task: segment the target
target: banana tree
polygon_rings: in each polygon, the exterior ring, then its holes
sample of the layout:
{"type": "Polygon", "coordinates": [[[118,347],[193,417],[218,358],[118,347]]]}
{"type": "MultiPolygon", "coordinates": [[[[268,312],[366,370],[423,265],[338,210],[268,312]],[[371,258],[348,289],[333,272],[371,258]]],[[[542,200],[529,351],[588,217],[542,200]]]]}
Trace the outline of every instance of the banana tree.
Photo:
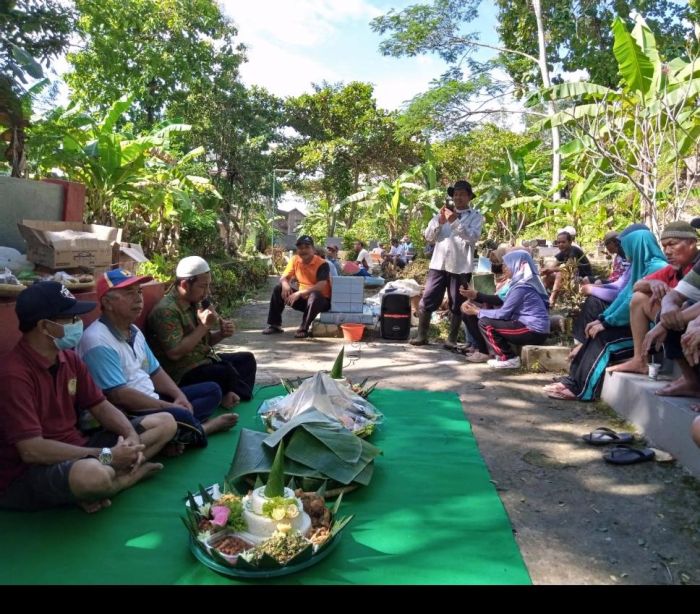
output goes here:
{"type": "Polygon", "coordinates": [[[327,237],[336,236],[337,231],[344,230],[345,226],[344,222],[338,218],[338,214],[342,206],[341,204],[332,204],[325,198],[321,198],[311,209],[301,223],[299,230],[301,233],[313,235],[315,228],[322,224],[324,230],[323,234],[327,237]]]}
{"type": "Polygon", "coordinates": [[[392,182],[382,181],[376,185],[349,196],[340,203],[341,206],[352,203],[360,203],[366,206],[386,224],[387,232],[389,237],[397,237],[406,232],[409,221],[409,214],[415,203],[425,201],[427,190],[421,185],[412,181],[421,170],[419,166],[403,173],[392,182]]]}
{"type": "Polygon", "coordinates": [[[504,239],[511,242],[515,240],[524,229],[546,222],[545,204],[551,201],[553,193],[561,189],[561,185],[550,186],[551,178],[542,157],[535,153],[540,144],[540,141],[533,141],[517,149],[506,147],[504,151],[505,156],[493,160],[488,170],[480,177],[476,189],[478,196],[474,203],[482,212],[486,219],[486,226],[493,229],[496,239],[504,239]]]}
{"type": "Polygon", "coordinates": [[[700,62],[697,57],[688,62],[678,58],[666,63],[659,57],[654,35],[639,15],[631,33],[619,17],[614,20],[612,27],[615,42],[613,50],[621,79],[621,88],[613,89],[586,82],[565,83],[548,88],[529,100],[529,104],[535,104],[538,99],[566,101],[570,106],[542,122],[541,127],[562,126],[572,139],[560,149],[566,155],[576,155],[594,161],[602,158],[607,162],[601,173],[625,179],[637,191],[641,204],[641,216],[654,231],[658,231],[660,219],[659,188],[664,165],[672,166],[674,191],[669,208],[669,217],[677,217],[687,201],[693,183],[682,181],[687,173],[685,158],[694,147],[700,134],[700,112],[697,103],[700,92],[700,62]]]}
{"type": "Polygon", "coordinates": [[[148,252],[174,253],[177,249],[180,223],[179,213],[196,207],[203,198],[220,198],[208,178],[190,172],[194,160],[204,154],[203,148],[196,148],[180,157],[171,146],[173,136],[189,131],[190,125],[170,124],[144,135],[133,135],[119,126],[119,122],[132,103],[131,97],[124,97],[112,105],[104,116],[97,119],[75,107],[71,107],[42,123],[38,128],[35,140],[37,151],[43,152],[39,167],[46,169],[58,168],[70,179],[86,185],[87,205],[84,216],[86,221],[122,226],[127,236],[130,230],[137,235],[148,252]]]}

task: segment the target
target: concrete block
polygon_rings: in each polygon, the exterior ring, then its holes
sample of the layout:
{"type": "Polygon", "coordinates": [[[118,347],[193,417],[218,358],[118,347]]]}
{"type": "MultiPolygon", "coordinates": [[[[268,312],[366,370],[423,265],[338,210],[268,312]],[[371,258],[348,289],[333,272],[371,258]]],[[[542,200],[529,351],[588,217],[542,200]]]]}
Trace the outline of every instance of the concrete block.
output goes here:
{"type": "Polygon", "coordinates": [[[560,346],[541,346],[527,345],[522,347],[521,358],[524,367],[532,369],[536,368],[540,370],[556,372],[569,371],[568,355],[571,348],[560,346]]]}
{"type": "Polygon", "coordinates": [[[313,322],[311,332],[314,337],[335,337],[339,336],[340,330],[337,324],[322,323],[318,319],[313,322]]]}
{"type": "Polygon", "coordinates": [[[608,373],[605,377],[602,393],[602,399],[624,418],[635,425],[647,439],[650,445],[666,451],[673,456],[696,477],[700,479],[700,451],[691,438],[690,432],[692,421],[698,415],[690,409],[690,404],[699,400],[681,397],[659,397],[654,394],[655,390],[667,384],[671,378],[665,378],[655,381],[643,375],[623,373],[608,373]]]}

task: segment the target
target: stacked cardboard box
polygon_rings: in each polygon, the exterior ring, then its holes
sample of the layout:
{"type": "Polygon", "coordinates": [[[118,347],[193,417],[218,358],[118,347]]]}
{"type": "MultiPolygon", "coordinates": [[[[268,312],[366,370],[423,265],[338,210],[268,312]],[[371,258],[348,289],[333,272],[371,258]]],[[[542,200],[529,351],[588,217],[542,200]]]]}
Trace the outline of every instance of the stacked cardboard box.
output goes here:
{"type": "Polygon", "coordinates": [[[41,220],[25,220],[17,226],[27,245],[27,260],[53,270],[62,270],[80,268],[92,269],[111,266],[113,244],[121,239],[121,229],[91,224],[84,224],[77,222],[56,222],[41,220]]]}
{"type": "Polygon", "coordinates": [[[331,311],[343,313],[362,313],[363,309],[364,295],[364,282],[362,277],[348,277],[332,277],[332,286],[331,311]]]}

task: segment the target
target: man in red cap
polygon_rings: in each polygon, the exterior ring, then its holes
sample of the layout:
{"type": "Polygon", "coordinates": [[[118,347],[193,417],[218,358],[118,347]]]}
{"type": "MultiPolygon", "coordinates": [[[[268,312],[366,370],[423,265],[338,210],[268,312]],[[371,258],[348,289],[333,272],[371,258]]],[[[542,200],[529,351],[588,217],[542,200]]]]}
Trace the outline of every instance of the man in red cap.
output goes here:
{"type": "Polygon", "coordinates": [[[178,432],[168,452],[181,454],[185,444],[201,447],[207,445],[207,435],[232,428],[237,422],[238,414],[223,414],[210,419],[222,398],[221,388],[215,382],[206,382],[180,388],[160,365],[149,347],[143,334],[134,324],[143,309],[142,283],[152,280],[150,276],[135,276],[124,270],[116,269],[104,273],[97,281],[97,294],[102,311],[101,317],[88,327],[78,348],[93,377],[110,401],[129,415],[146,415],[153,412],[164,411],[172,414],[178,424],[178,432]]]}
{"type": "Polygon", "coordinates": [[[28,511],[75,503],[91,513],[110,505],[112,496],[162,469],[162,464],[148,462],[174,435],[177,426],[171,415],[159,413],[130,421],[106,399],[73,349],[81,338],[83,325],[79,316],[94,310],[95,302],[78,301],[61,283],[50,281],[34,284],[17,297],[16,311],[22,338],[0,365],[0,385],[3,391],[0,401],[0,508],[28,511]],[[78,430],[76,416],[80,410],[89,410],[101,428],[88,435],[78,430]]]}

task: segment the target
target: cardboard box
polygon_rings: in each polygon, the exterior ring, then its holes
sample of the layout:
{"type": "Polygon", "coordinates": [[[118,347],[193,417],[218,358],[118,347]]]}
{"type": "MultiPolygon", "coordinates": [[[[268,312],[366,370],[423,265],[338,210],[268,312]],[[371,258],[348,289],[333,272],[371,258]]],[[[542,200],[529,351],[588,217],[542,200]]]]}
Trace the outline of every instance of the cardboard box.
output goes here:
{"type": "Polygon", "coordinates": [[[113,247],[112,262],[117,264],[119,268],[135,273],[137,268],[138,264],[149,261],[147,257],[145,256],[141,245],[132,243],[123,242],[119,243],[115,243],[113,247]]]}
{"type": "Polygon", "coordinates": [[[55,222],[40,220],[23,220],[17,227],[27,243],[27,258],[32,262],[56,270],[80,267],[91,268],[112,265],[112,244],[121,240],[121,229],[98,225],[75,222],[55,222]]]}

